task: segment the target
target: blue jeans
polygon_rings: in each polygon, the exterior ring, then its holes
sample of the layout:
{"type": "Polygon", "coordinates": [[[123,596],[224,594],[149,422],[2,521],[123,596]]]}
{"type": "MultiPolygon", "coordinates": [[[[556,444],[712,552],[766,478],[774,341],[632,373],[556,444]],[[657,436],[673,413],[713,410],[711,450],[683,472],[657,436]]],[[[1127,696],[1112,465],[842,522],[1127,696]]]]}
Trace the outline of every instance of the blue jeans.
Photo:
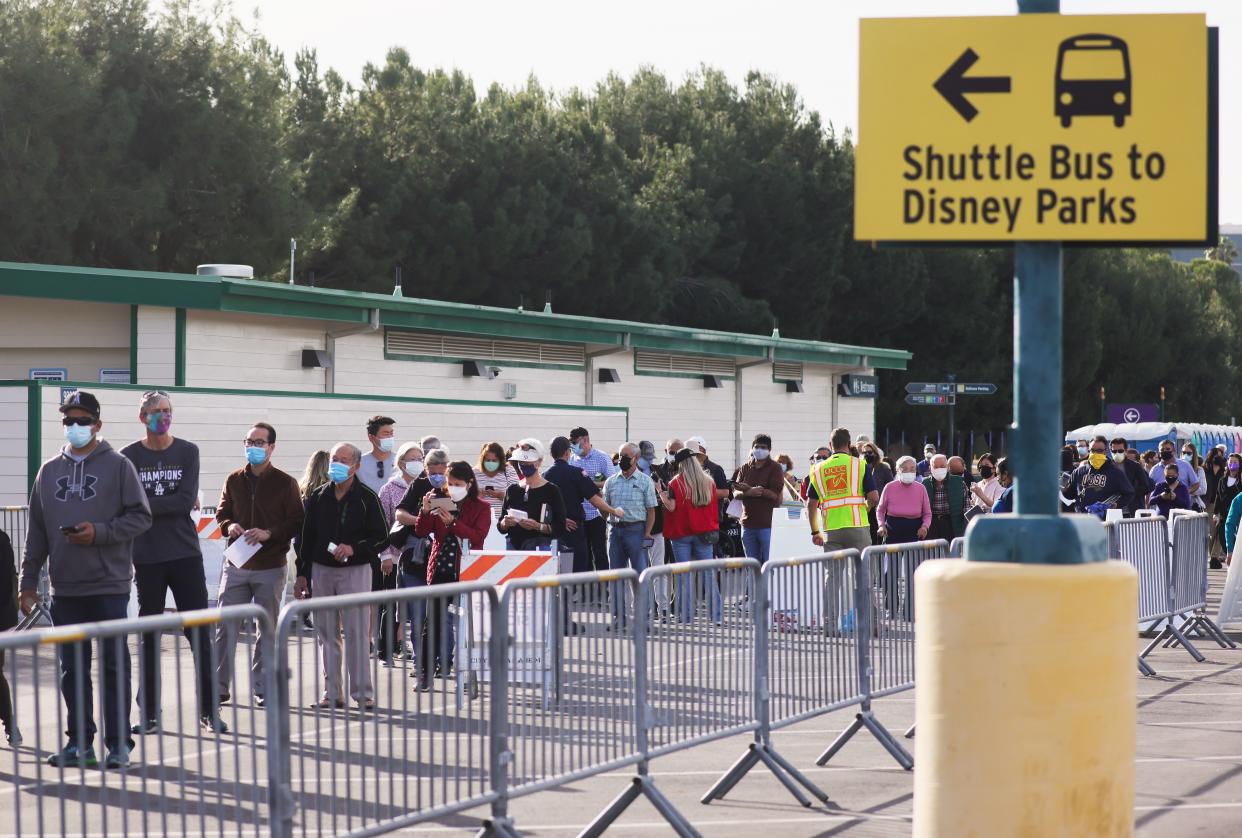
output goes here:
{"type": "MultiPolygon", "coordinates": [[[[427,600],[423,599],[406,601],[405,605],[405,615],[409,625],[410,641],[416,661],[421,661],[423,653],[424,626],[427,608],[427,600]]],[[[409,573],[403,570],[399,574],[400,588],[417,588],[426,586],[425,573],[409,573]]]]}
{"type": "MultiPolygon", "coordinates": [[[[631,568],[640,574],[647,568],[647,552],[642,546],[644,527],[640,524],[625,526],[613,526],[610,534],[609,549],[609,568],[614,569],[622,569],[631,568]]],[[[620,598],[614,597],[612,608],[613,617],[619,622],[625,623],[628,602],[618,602],[617,599],[628,600],[628,587],[623,585],[620,589],[626,593],[620,598]]]]}
{"type": "MultiPolygon", "coordinates": [[[[97,730],[94,715],[91,671],[93,642],[89,641],[77,642],[60,646],[61,688],[67,710],[67,724],[66,733],[69,743],[84,748],[92,746],[97,730]]],[[[103,639],[101,643],[103,650],[103,696],[105,743],[110,751],[122,745],[131,749],[129,705],[132,699],[130,655],[125,637],[103,639]]],[[[127,616],[128,593],[84,597],[52,596],[51,614],[54,625],[61,626],[100,621],[122,619],[127,616]]]]}
{"type": "MultiPolygon", "coordinates": [[[[719,623],[722,618],[722,609],[720,592],[715,570],[707,573],[691,574],[679,574],[677,578],[676,609],[679,622],[692,622],[696,611],[695,580],[702,579],[702,587],[706,589],[706,599],[710,616],[713,621],[719,623]]],[[[713,547],[697,535],[670,540],[674,560],[679,563],[700,560],[709,560],[713,558],[713,547]]]]}
{"type": "Polygon", "coordinates": [[[766,564],[769,558],[772,528],[758,528],[742,527],[742,539],[745,556],[757,559],[761,564],[766,564]]]}

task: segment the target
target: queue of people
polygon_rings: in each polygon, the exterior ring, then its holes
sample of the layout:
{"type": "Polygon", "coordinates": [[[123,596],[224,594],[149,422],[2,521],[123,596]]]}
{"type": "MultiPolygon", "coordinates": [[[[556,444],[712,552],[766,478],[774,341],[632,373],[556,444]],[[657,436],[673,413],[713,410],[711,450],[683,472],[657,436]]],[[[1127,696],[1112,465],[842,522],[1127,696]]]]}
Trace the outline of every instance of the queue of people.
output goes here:
{"type": "MultiPolygon", "coordinates": [[[[806,504],[810,541],[828,551],[962,536],[973,516],[1013,512],[1014,474],[1007,460],[984,453],[972,465],[927,446],[922,461],[904,455],[892,463],[874,442],[838,427],[811,457],[803,479],[767,433],[754,435],[746,459],[730,476],[711,459],[703,436],[669,439],[660,452],[651,441],[625,442],[612,457],[593,445],[588,429],[579,426],[548,442],[526,437],[507,449],[499,440],[484,444],[473,461],[454,457],[435,435],[399,444],[395,419],[376,415],[365,422],[366,448],[345,440],[312,456],[300,482],[276,465],[278,428],[260,420],[247,429],[239,452],[245,463],[226,477],[215,515],[221,531],[244,559],[224,563],[217,596],[220,606],[255,602],[276,621],[294,554],[294,598],[311,599],[457,582],[465,551],[497,532],[511,551],[542,551],[558,544],[563,571],[585,572],[743,555],[769,561],[775,510],[791,501],[806,504]]],[[[137,414],[142,436],[119,452],[101,439],[100,402],[87,391],[67,392],[61,406],[66,444],[38,473],[31,495],[29,526],[19,584],[21,608],[30,612],[40,571],[47,564],[52,588],[51,614],[56,625],[125,618],[132,581],[137,587],[140,614],[159,614],[170,591],[179,610],[206,608],[209,599],[193,515],[199,490],[199,448],[173,434],[174,407],[168,392],[143,392],[137,414]]],[[[1063,451],[1062,497],[1066,510],[1094,514],[1199,508],[1214,514],[1213,562],[1231,553],[1242,513],[1242,457],[1212,450],[1202,462],[1190,443],[1176,460],[1172,442],[1162,442],[1149,470],[1127,440],[1099,437],[1063,451]]],[[[322,685],[314,706],[373,708],[372,657],[389,667],[398,656],[411,661],[418,691],[453,673],[457,615],[452,610],[421,599],[405,603],[314,612],[312,624],[320,654],[322,685]]],[[[104,644],[101,670],[106,767],[124,766],[136,737],[161,733],[160,651],[154,634],[139,643],[138,723],[130,727],[131,663],[125,644],[104,644]]],[[[234,700],[237,625],[186,629],[196,674],[198,719],[208,732],[227,733],[219,708],[234,700]]],[[[55,766],[97,766],[89,644],[65,644],[60,655],[62,693],[67,707],[66,746],[48,760],[55,766]]],[[[654,593],[661,617],[682,622],[723,619],[720,587],[684,574],[654,593]]],[[[7,686],[0,677],[0,718],[10,742],[20,742],[7,686]]],[[[252,658],[251,701],[265,707],[261,642],[252,658]]],[[[623,597],[608,604],[613,630],[626,630],[630,607],[623,597]]],[[[14,559],[0,537],[0,566],[14,559]]]]}

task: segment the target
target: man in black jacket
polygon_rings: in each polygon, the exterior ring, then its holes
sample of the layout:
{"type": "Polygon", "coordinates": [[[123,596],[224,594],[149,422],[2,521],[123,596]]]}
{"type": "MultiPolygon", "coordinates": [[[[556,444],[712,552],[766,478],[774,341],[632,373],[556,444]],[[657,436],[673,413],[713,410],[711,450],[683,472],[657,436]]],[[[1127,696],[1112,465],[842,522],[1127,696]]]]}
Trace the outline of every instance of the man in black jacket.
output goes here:
{"type": "Polygon", "coordinates": [[[1146,508],[1146,502],[1148,497],[1154,489],[1154,483],[1140,463],[1127,457],[1127,441],[1123,438],[1115,438],[1110,443],[1111,455],[1113,462],[1122,468],[1125,475],[1132,485],[1134,490],[1133,497],[1125,507],[1125,517],[1133,517],[1137,510],[1146,508]]]}
{"type": "MultiPolygon", "coordinates": [[[[311,493],[298,549],[295,597],[306,598],[309,579],[313,573],[315,598],[371,591],[372,567],[387,544],[387,524],[377,495],[355,476],[361,461],[361,450],[344,441],[333,448],[329,470],[330,482],[311,493]]],[[[344,637],[344,660],[350,696],[363,710],[373,707],[373,689],[369,670],[368,639],[369,606],[317,613],[314,620],[322,653],[325,686],[318,707],[344,706],[342,673],[342,628],[344,637]]]]}
{"type": "Polygon", "coordinates": [[[1064,498],[1072,503],[1075,512],[1095,515],[1103,521],[1109,508],[1124,509],[1131,503],[1134,493],[1134,487],[1120,466],[1110,460],[1108,452],[1109,444],[1105,436],[1096,436],[1089,444],[1088,457],[1070,474],[1069,484],[1062,492],[1064,498]]]}

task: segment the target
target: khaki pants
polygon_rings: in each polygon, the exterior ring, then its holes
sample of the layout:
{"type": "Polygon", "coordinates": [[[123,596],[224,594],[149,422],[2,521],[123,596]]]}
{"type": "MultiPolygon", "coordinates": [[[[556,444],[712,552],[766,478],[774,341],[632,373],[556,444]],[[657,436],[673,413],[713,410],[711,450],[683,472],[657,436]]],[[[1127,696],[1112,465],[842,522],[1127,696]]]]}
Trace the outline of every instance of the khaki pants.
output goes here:
{"type": "MultiPolygon", "coordinates": [[[[315,611],[313,619],[322,654],[324,689],[321,698],[336,701],[344,701],[344,687],[348,686],[350,699],[363,703],[374,696],[369,665],[368,634],[370,607],[362,606],[333,611],[315,611]],[[342,656],[347,679],[347,683],[342,680],[342,656]]],[[[312,571],[313,579],[312,600],[332,596],[368,592],[371,588],[371,570],[370,566],[348,567],[333,567],[322,564],[315,564],[312,571]]]]}
{"type": "MultiPolygon", "coordinates": [[[[287,569],[249,570],[235,567],[225,562],[218,591],[218,604],[222,607],[253,602],[266,610],[275,626],[281,602],[287,569]]],[[[238,632],[237,623],[217,625],[214,640],[216,663],[216,684],[220,695],[230,693],[234,675],[234,656],[238,632]]],[[[255,696],[264,696],[264,683],[262,650],[265,632],[260,627],[251,662],[251,688],[255,696]]]]}

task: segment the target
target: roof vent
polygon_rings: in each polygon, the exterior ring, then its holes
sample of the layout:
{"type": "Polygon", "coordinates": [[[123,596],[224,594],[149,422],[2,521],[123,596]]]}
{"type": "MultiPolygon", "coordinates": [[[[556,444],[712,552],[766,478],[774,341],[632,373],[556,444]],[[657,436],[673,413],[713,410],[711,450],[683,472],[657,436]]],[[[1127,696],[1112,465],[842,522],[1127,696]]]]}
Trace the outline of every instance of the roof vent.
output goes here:
{"type": "Polygon", "coordinates": [[[253,266],[237,264],[202,264],[197,266],[197,275],[204,276],[216,276],[232,278],[253,279],[254,275],[253,266]]]}

